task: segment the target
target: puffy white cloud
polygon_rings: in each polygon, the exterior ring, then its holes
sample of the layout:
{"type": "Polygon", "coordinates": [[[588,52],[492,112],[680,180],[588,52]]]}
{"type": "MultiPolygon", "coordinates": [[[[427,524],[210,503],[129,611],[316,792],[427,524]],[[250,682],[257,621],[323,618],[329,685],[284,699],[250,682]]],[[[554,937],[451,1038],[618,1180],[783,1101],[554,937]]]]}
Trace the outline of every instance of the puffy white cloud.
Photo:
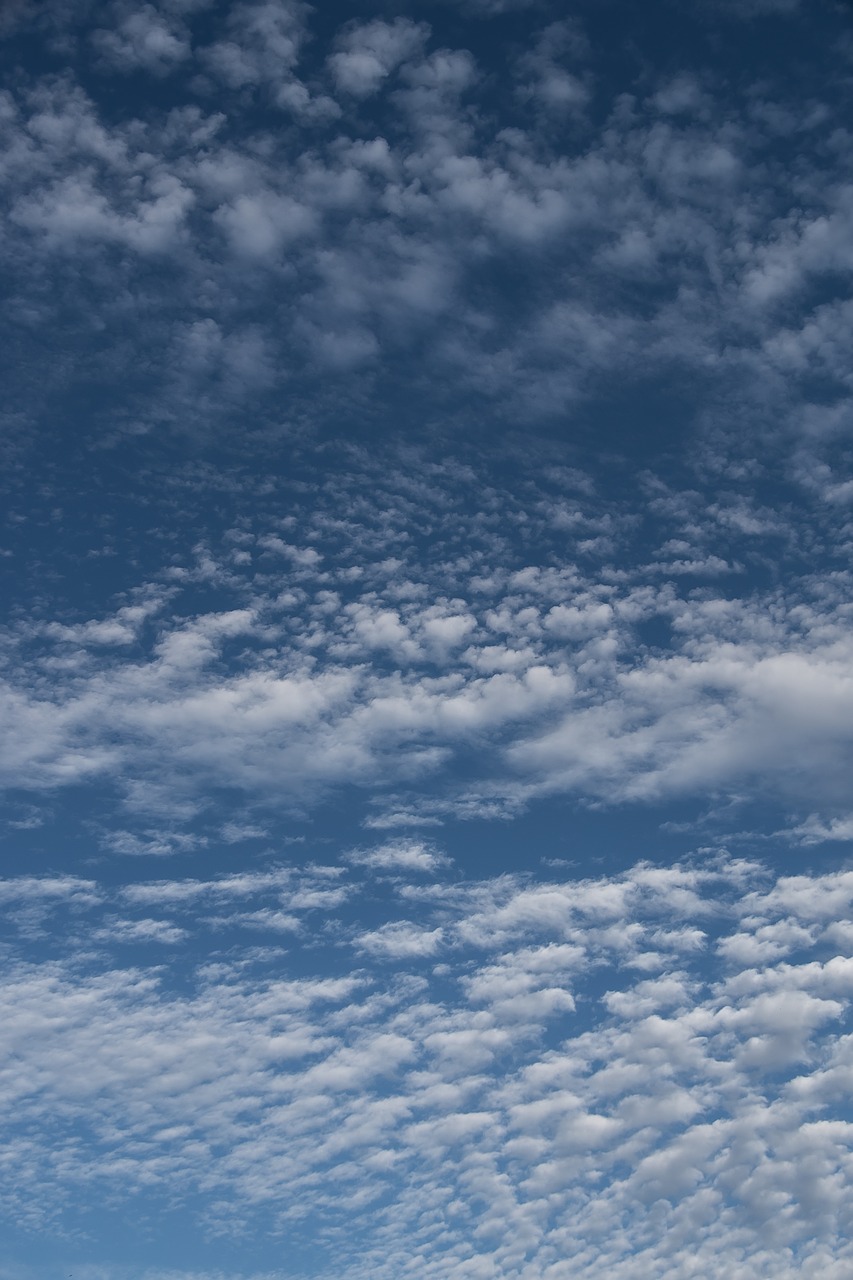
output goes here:
{"type": "MultiPolygon", "coordinates": [[[[813,900],[828,904],[821,918],[841,921],[837,873],[774,880],[761,866],[719,860],[673,867],[639,865],[618,876],[535,884],[517,875],[441,885],[387,902],[385,920],[364,931],[362,909],[375,914],[373,896],[334,900],[339,945],[332,971],[313,977],[306,934],[296,976],[248,944],[199,966],[189,985],[171,987],[158,966],[121,969],[104,953],[82,955],[72,916],[54,935],[60,948],[52,961],[13,960],[2,983],[6,1052],[2,1088],[11,1123],[6,1169],[13,1198],[28,1197],[27,1219],[38,1222],[65,1188],[110,1180],[113,1197],[149,1192],[197,1183],[220,1197],[220,1210],[262,1234],[278,1220],[292,1232],[321,1232],[328,1262],[317,1259],[316,1275],[383,1276],[426,1265],[430,1274],[466,1274],[544,1280],[565,1274],[627,1276],[640,1258],[646,1274],[697,1274],[813,1275],[829,1253],[838,1258],[853,1173],[844,1106],[852,1067],[844,1016],[853,988],[849,958],[827,958],[813,932],[813,900]],[[799,930],[797,961],[763,956],[757,968],[729,942],[751,928],[759,906],[766,929],[799,930]],[[651,944],[663,955],[663,969],[651,978],[635,965],[651,944]],[[381,1199],[381,1246],[367,1226],[381,1199]],[[440,1237],[432,1229],[434,1209],[444,1218],[440,1237]]],[[[115,891],[99,886],[87,905],[100,948],[155,941],[179,947],[200,930],[276,930],[261,904],[304,874],[284,867],[244,877],[129,885],[121,898],[142,916],[114,914],[115,891]],[[201,901],[216,897],[227,910],[214,919],[200,913],[201,901]],[[235,890],[250,910],[231,909],[235,890]]],[[[32,897],[32,882],[21,882],[20,898],[32,897]]]]}
{"type": "Polygon", "coordinates": [[[374,848],[352,850],[348,857],[352,863],[379,871],[398,871],[403,873],[413,871],[433,872],[446,865],[447,860],[441,852],[423,840],[402,838],[391,841],[374,848]]]}
{"type": "Polygon", "coordinates": [[[233,88],[260,84],[269,81],[275,83],[287,77],[297,64],[305,34],[304,24],[305,6],[298,2],[290,3],[285,0],[256,0],[232,6],[228,15],[229,38],[217,41],[201,49],[201,56],[213,72],[233,88]]]}
{"type": "Polygon", "coordinates": [[[114,6],[115,20],[113,27],[97,28],[91,38],[105,62],[115,71],[124,72],[141,69],[157,75],[167,74],[191,55],[187,30],[167,12],[160,12],[149,3],[127,11],[123,6],[114,6]]]}
{"type": "Polygon", "coordinates": [[[335,82],[340,89],[359,98],[375,93],[386,79],[401,63],[421,55],[430,31],[426,23],[417,23],[405,18],[398,18],[389,23],[378,19],[365,23],[353,23],[336,39],[337,51],[330,56],[329,63],[335,82]]]}
{"type": "MultiPolygon", "coordinates": [[[[7,487],[36,476],[2,533],[15,606],[0,639],[0,761],[20,854],[53,871],[6,879],[0,1087],[10,1131],[0,1171],[17,1224],[44,1234],[82,1203],[131,1204],[144,1222],[176,1203],[197,1228],[262,1243],[243,1270],[280,1274],[276,1241],[310,1242],[303,1269],[317,1277],[530,1280],[846,1277],[850,1273],[851,875],[833,864],[806,873],[803,848],[831,859],[850,837],[851,680],[848,463],[851,179],[836,10],[774,0],[682,6],[671,29],[694,34],[675,60],[637,28],[637,74],[578,26],[511,0],[470,0],[426,23],[371,13],[351,22],[292,1],[7,5],[0,20],[22,62],[0,97],[0,163],[9,209],[1,247],[8,293],[7,487]],[[543,797],[595,809],[678,801],[665,839],[699,819],[713,847],[721,828],[752,824],[736,847],[784,850],[785,872],[725,858],[566,874],[576,834],[511,855],[507,821],[543,797]],[[796,12],[803,40],[823,37],[827,74],[804,91],[772,63],[793,37],[778,15],[796,12]],[[83,858],[116,854],[102,876],[69,871],[81,813],[83,858]],[[442,834],[453,859],[417,832],[472,819],[442,834]],[[117,503],[116,475],[134,475],[117,503]]],[[[92,1263],[91,1279],[145,1273],[92,1263]]]]}
{"type": "Polygon", "coordinates": [[[242,195],[237,197],[232,204],[222,207],[217,211],[216,218],[236,252],[247,257],[266,259],[293,240],[311,232],[314,226],[314,216],[311,210],[285,196],[263,193],[255,197],[242,195]]]}
{"type": "Polygon", "coordinates": [[[579,28],[570,22],[564,21],[552,24],[543,31],[533,50],[522,56],[518,68],[521,80],[518,90],[520,97],[533,99],[544,110],[558,116],[584,108],[590,97],[589,87],[577,73],[581,66],[571,70],[565,65],[566,61],[577,64],[589,54],[588,43],[579,28]]]}
{"type": "MultiPolygon", "coordinates": [[[[415,488],[403,501],[386,489],[376,511],[348,507],[338,494],[299,506],[305,534],[267,519],[252,535],[226,536],[218,551],[199,547],[195,565],[169,565],[156,585],[99,617],[23,620],[5,635],[4,698],[19,732],[0,760],[7,780],[25,788],[49,789],[88,779],[112,779],[153,816],[146,830],[103,837],[116,852],[167,852],[181,847],[174,805],[194,804],[208,785],[236,787],[254,801],[309,808],[330,789],[357,784],[375,809],[368,824],[435,822],[445,817],[516,811],[539,796],[564,793],[602,802],[736,795],[745,784],[769,798],[786,796],[791,812],[786,838],[805,844],[846,837],[846,771],[850,748],[850,645],[839,584],[802,575],[781,589],[722,594],[704,551],[711,544],[749,537],[756,550],[788,538],[792,526],[733,495],[700,515],[692,495],[652,492],[661,549],[673,555],[686,546],[695,554],[701,588],[661,582],[657,559],[614,572],[608,558],[630,542],[634,525],[625,510],[602,511],[594,495],[559,504],[542,499],[523,512],[511,490],[494,491],[509,528],[524,528],[532,561],[508,571],[500,565],[506,546],[487,525],[471,533],[481,541],[477,558],[434,564],[411,544],[410,529],[427,518],[442,538],[454,538],[455,512],[415,488]],[[193,613],[193,592],[200,581],[216,587],[220,607],[193,613]],[[388,557],[390,547],[403,547],[406,559],[388,557]],[[826,808],[812,818],[816,796],[826,808]],[[465,783],[454,775],[464,759],[465,783]],[[607,545],[589,546],[601,532],[607,545]]],[[[469,493],[469,478],[458,477],[459,493],[469,493]]]]}
{"type": "MultiPolygon", "coordinates": [[[[791,394],[811,405],[810,376],[830,385],[844,373],[843,346],[835,338],[844,300],[818,298],[809,289],[848,270],[849,185],[829,81],[806,112],[791,110],[782,88],[754,90],[745,112],[710,68],[701,68],[643,85],[643,96],[613,95],[604,76],[593,121],[583,107],[596,85],[596,51],[572,21],[531,29],[530,50],[512,65],[499,92],[520,106],[494,119],[488,41],[430,50],[428,27],[405,17],[366,19],[311,39],[316,20],[302,4],[261,0],[199,15],[192,4],[109,8],[95,37],[102,66],[172,74],[175,100],[167,108],[131,97],[118,115],[100,107],[97,77],[87,96],[71,77],[23,82],[3,98],[1,155],[9,177],[21,293],[34,271],[67,270],[67,288],[80,294],[73,256],[84,249],[99,269],[87,275],[94,324],[113,329],[142,284],[134,254],[168,256],[177,270],[145,323],[150,369],[175,371],[166,382],[154,375],[143,418],[193,422],[208,432],[236,400],[290,377],[305,354],[327,371],[383,370],[406,381],[416,360],[424,389],[486,394],[501,416],[546,417],[638,370],[690,368],[725,416],[735,393],[751,406],[753,436],[774,412],[795,423],[791,394]],[[169,302],[181,306],[188,325],[213,324],[238,347],[243,326],[265,347],[271,378],[234,380],[225,397],[203,395],[175,354],[169,302]],[[774,149],[788,117],[819,139],[815,152],[832,155],[833,181],[799,155],[796,190],[774,149]],[[522,261],[530,288],[508,310],[503,286],[522,261]],[[271,128],[259,108],[283,110],[295,127],[271,128]],[[553,112],[574,118],[570,136],[554,135],[553,112]],[[389,114],[373,98],[394,77],[389,114]],[[236,264],[240,295],[252,304],[233,308],[236,264]],[[238,262],[220,250],[223,232],[238,262]]],[[[80,24],[60,5],[44,17],[56,39],[78,40],[80,24]]],[[[42,325],[54,313],[46,296],[40,303],[42,325]]]]}

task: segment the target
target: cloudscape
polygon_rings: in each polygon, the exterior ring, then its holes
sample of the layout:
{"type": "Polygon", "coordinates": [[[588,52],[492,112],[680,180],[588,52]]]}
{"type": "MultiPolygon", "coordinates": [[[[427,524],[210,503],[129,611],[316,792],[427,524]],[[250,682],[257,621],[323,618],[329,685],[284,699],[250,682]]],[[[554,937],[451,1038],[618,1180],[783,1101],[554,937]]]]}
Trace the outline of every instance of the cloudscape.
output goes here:
{"type": "Polygon", "coordinates": [[[3,337],[0,689],[2,805],[0,1280],[836,1280],[853,1275],[853,577],[853,293],[853,8],[840,0],[576,0],[470,0],[312,5],[296,0],[9,0],[0,8],[3,337]]]}

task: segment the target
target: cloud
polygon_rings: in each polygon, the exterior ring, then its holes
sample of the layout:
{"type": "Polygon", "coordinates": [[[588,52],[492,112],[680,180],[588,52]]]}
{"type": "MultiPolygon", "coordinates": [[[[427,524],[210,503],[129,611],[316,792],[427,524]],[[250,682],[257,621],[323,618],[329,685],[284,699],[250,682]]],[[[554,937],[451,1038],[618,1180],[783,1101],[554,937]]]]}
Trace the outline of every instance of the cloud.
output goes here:
{"type": "Polygon", "coordinates": [[[441,944],[442,932],[440,928],[430,931],[419,928],[410,922],[399,922],[394,924],[383,926],[378,930],[365,933],[359,939],[360,948],[371,955],[391,959],[412,959],[416,957],[430,957],[435,955],[441,944]]]}
{"type": "MultiPolygon", "coordinates": [[[[28,1197],[27,1221],[44,1223],[63,1189],[109,1180],[113,1196],[133,1195],[142,1214],[151,1191],[202,1183],[220,1198],[220,1211],[257,1238],[279,1221],[292,1233],[323,1231],[316,1275],[391,1276],[420,1259],[433,1275],[470,1264],[472,1274],[554,1276],[567,1267],[581,1275],[627,1276],[640,1258],[645,1272],[722,1275],[741,1265],[758,1275],[814,1274],[838,1248],[852,1176],[843,1110],[849,1048],[843,1017],[853,989],[850,958],[825,952],[811,927],[818,901],[823,922],[839,923],[845,912],[836,874],[774,879],[763,867],[721,860],[673,867],[640,864],[618,876],[534,883],[526,876],[503,876],[434,887],[386,904],[386,920],[365,932],[354,917],[340,916],[337,961],[323,976],[271,973],[249,948],[197,968],[189,986],[172,986],[157,967],[120,968],[106,954],[77,963],[73,930],[59,935],[56,958],[7,964],[2,991],[9,1062],[2,1084],[11,1123],[7,1165],[13,1198],[28,1197]],[[731,944],[760,917],[793,951],[750,958],[731,944]],[[430,1232],[436,1206],[447,1222],[439,1241],[430,1232]],[[47,1161],[60,1144],[62,1163],[47,1161]],[[377,1240],[374,1213],[383,1204],[377,1240]]],[[[105,915],[97,936],[102,947],[154,939],[178,946],[205,924],[197,897],[139,897],[139,885],[123,895],[155,915],[116,920],[102,888],[105,915]],[[184,912],[180,927],[156,915],[156,902],[184,912]]],[[[243,886],[251,905],[269,891],[270,878],[248,876],[243,886]]],[[[231,929],[251,924],[241,909],[228,916],[231,929]]]]}
{"type": "Polygon", "coordinates": [[[0,778],[12,799],[0,1003],[6,1143],[0,1174],[20,1253],[38,1236],[77,1275],[155,1280],[150,1238],[191,1231],[194,1274],[499,1280],[845,1277],[850,1273],[851,881],[846,866],[851,748],[849,369],[851,186],[843,14],[781,1],[676,6],[661,33],[624,11],[556,21],[541,6],[486,0],[420,12],[337,14],[287,0],[87,5],[6,5],[7,87],[0,96],[0,168],[7,193],[2,559],[9,603],[0,650],[0,778]],[[672,853],[697,826],[707,849],[689,860],[672,853]]]}
{"type": "Polygon", "coordinates": [[[791,829],[787,834],[788,838],[807,846],[828,841],[844,841],[853,838],[853,820],[849,815],[834,817],[828,820],[822,818],[816,814],[811,814],[805,821],[791,829]]]}
{"type": "MultiPolygon", "coordinates": [[[[40,323],[59,326],[59,297],[83,298],[99,331],[118,330],[145,277],[136,255],[166,255],[171,288],[149,291],[144,329],[151,375],[136,412],[146,421],[193,421],[202,434],[214,430],[224,406],[211,394],[202,406],[183,363],[165,383],[159,374],[175,367],[174,310],[191,334],[204,325],[236,348],[260,343],[276,380],[287,380],[305,350],[330,371],[382,365],[389,390],[414,375],[435,398],[445,385],[456,396],[485,395],[500,416],[546,419],[644,370],[690,370],[716,404],[729,405],[733,387],[750,404],[755,430],[776,410],[792,420],[790,389],[810,402],[806,363],[829,385],[844,359],[832,350],[832,301],[812,297],[811,286],[847,270],[848,177],[832,131],[838,118],[831,76],[803,115],[782,83],[761,85],[742,104],[712,67],[696,66],[620,97],[580,28],[567,21],[530,29],[529,49],[505,71],[490,66],[488,42],[430,49],[428,27],[405,17],[361,20],[320,36],[305,5],[258,2],[203,16],[185,7],[110,8],[88,42],[101,66],[169,78],[174,100],[162,108],[133,89],[119,114],[111,114],[97,75],[83,90],[73,74],[20,81],[4,100],[3,127],[19,297],[37,272],[63,274],[63,290],[40,298],[40,323]],[[832,182],[801,158],[796,191],[774,149],[799,129],[835,158],[832,182]],[[254,113],[252,100],[300,124],[276,131],[254,113]],[[522,259],[528,287],[509,305],[508,284],[522,259]],[[493,120],[489,87],[500,74],[506,110],[493,120]],[[555,137],[551,119],[567,111],[574,121],[571,137],[555,137]],[[85,289],[73,256],[84,249],[90,256],[85,289]],[[236,278],[248,306],[231,306],[236,278]],[[595,85],[596,119],[585,117],[595,85]],[[394,80],[392,106],[379,90],[394,80]],[[737,209],[737,248],[728,228],[737,209]],[[548,270],[555,252],[565,268],[548,270]]],[[[56,37],[78,40],[78,28],[64,9],[51,9],[56,37]]],[[[248,378],[236,394],[252,396],[272,382],[248,378]]]]}
{"type": "Polygon", "coordinates": [[[229,38],[219,40],[202,48],[201,56],[213,73],[234,90],[270,82],[274,85],[281,82],[297,64],[305,34],[304,24],[305,8],[301,3],[288,3],[284,0],[258,0],[254,3],[237,4],[229,11],[227,22],[229,38]]]}
{"type": "Polygon", "coordinates": [[[541,33],[534,50],[520,57],[518,68],[521,79],[517,92],[522,99],[532,100],[543,110],[558,117],[583,109],[589,101],[590,91],[583,78],[562,64],[568,59],[576,63],[589,54],[588,42],[579,27],[570,22],[563,21],[552,24],[541,33]]]}
{"type": "Polygon", "coordinates": [[[397,18],[392,23],[376,20],[366,23],[352,23],[336,39],[337,51],[330,56],[329,64],[333,77],[338,88],[358,98],[366,97],[376,92],[387,78],[400,64],[421,54],[430,32],[427,24],[414,22],[406,18],[397,18]]]}
{"type": "Polygon", "coordinates": [[[266,193],[259,197],[238,196],[232,205],[221,208],[217,215],[218,222],[227,236],[233,249],[241,255],[266,259],[290,240],[310,232],[314,221],[311,211],[286,198],[266,193]]]}
{"type": "MultiPolygon", "coordinates": [[[[308,815],[325,797],[353,785],[365,796],[370,829],[518,811],[543,796],[565,795],[601,805],[689,797],[715,803],[748,787],[774,803],[787,802],[790,839],[844,838],[846,763],[850,750],[849,642],[839,581],[797,568],[792,521],[735,490],[703,510],[696,491],[675,492],[649,476],[648,542],[633,563],[613,567],[636,538],[634,508],[589,494],[556,499],[530,471],[524,505],[510,486],[494,485],[487,500],[503,511],[501,532],[472,500],[477,485],[445,462],[433,474],[452,490],[425,486],[432,463],[411,461],[405,497],[389,451],[376,463],[351,459],[351,483],[379,487],[370,511],[332,486],[326,498],[291,496],[294,525],[281,528],[270,511],[251,535],[227,536],[196,554],[100,616],[23,619],[6,633],[3,697],[19,729],[15,746],[0,757],[6,782],[31,792],[111,782],[143,820],[103,833],[104,847],[140,854],[204,847],[199,835],[181,843],[181,813],[198,815],[207,788],[225,786],[254,803],[308,815]],[[418,548],[409,531],[429,520],[436,539],[476,538],[477,557],[434,562],[418,548]],[[750,576],[756,557],[791,555],[786,586],[758,587],[750,576]],[[711,549],[740,548],[743,564],[721,579],[711,549]],[[197,612],[194,593],[199,583],[215,584],[218,607],[197,612]],[[526,541],[523,558],[508,548],[520,529],[526,541]],[[458,503],[472,504],[460,535],[458,503]],[[816,796],[826,809],[811,820],[816,796]]],[[[823,537],[824,515],[817,511],[810,536],[823,537]]]]}
{"type": "Polygon", "coordinates": [[[104,925],[92,935],[94,939],[105,942],[136,944],[150,942],[166,944],[175,944],[183,940],[186,935],[184,930],[166,921],[153,919],[128,920],[118,918],[106,921],[104,925]]]}
{"type": "Polygon", "coordinates": [[[414,871],[433,872],[447,865],[448,859],[436,849],[422,840],[412,839],[398,839],[374,848],[353,850],[348,856],[352,864],[382,871],[414,871]]]}
{"type": "Polygon", "coordinates": [[[156,75],[166,75],[190,56],[190,46],[186,29],[170,15],[160,13],[151,5],[144,5],[138,9],[124,10],[124,6],[114,6],[115,22],[113,27],[96,29],[91,38],[103,60],[112,71],[125,72],[140,69],[156,75]]]}

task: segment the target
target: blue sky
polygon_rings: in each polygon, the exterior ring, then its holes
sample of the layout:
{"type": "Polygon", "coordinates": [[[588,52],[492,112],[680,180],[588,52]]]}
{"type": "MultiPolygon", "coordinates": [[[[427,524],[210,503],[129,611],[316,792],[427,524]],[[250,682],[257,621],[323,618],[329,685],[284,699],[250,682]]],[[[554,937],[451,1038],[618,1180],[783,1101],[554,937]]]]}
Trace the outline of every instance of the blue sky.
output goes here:
{"type": "Polygon", "coordinates": [[[149,4],[8,0],[1,12],[2,350],[2,879],[3,1280],[531,1280],[846,1277],[851,1273],[853,995],[853,725],[851,352],[853,9],[835,0],[717,0],[555,5],[508,0],[314,7],[291,0],[165,0],[149,4]]]}

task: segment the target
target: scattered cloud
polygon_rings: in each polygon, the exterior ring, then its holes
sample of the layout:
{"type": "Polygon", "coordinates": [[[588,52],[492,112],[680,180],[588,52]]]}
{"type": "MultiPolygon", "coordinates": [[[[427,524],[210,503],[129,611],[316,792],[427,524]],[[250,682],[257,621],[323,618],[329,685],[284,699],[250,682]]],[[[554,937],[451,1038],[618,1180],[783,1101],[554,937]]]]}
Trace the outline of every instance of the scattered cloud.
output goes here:
{"type": "Polygon", "coordinates": [[[0,781],[7,795],[0,1092],[8,1125],[0,1173],[11,1241],[1,1280],[35,1280],[60,1266],[85,1280],[634,1280],[846,1278],[851,1272],[850,998],[853,988],[851,523],[850,350],[853,183],[849,129],[849,18],[842,5],[750,0],[665,5],[657,21],[626,3],[562,13],[538,0],[488,0],[354,13],[287,0],[15,3],[0,12],[7,73],[0,97],[4,358],[0,781]]]}
{"type": "MultiPolygon", "coordinates": [[[[323,1227],[310,1274],[383,1277],[426,1264],[429,1273],[551,1277],[567,1266],[579,1275],[628,1275],[638,1256],[649,1273],[724,1275],[745,1264],[757,1275],[816,1274],[831,1256],[847,1266],[843,1235],[852,1169],[843,1111],[849,1058],[845,1018],[853,986],[853,963],[824,944],[850,904],[849,874],[774,878],[762,866],[719,860],[669,867],[640,864],[618,876],[534,883],[517,874],[435,887],[386,903],[387,918],[371,931],[358,928],[362,909],[337,919],[341,946],[332,972],[296,977],[239,951],[211,952],[188,985],[172,986],[157,965],[122,968],[106,956],[76,958],[72,934],[51,962],[18,957],[6,965],[2,992],[8,1061],[3,1086],[10,1130],[5,1177],[27,1220],[47,1222],[64,1188],[109,1184],[113,1198],[167,1195],[177,1186],[204,1185],[241,1232],[272,1216],[298,1241],[306,1221],[323,1227]],[[24,1139],[49,1125],[59,1164],[24,1139]],[[447,1224],[438,1240],[432,1229],[437,1208],[447,1224]]],[[[105,887],[95,899],[106,913],[94,936],[104,948],[153,941],[179,947],[205,924],[198,895],[182,895],[177,881],[174,894],[140,897],[144,885],[130,885],[123,897],[147,913],[167,905],[171,916],[114,917],[105,887]]],[[[270,890],[271,877],[248,876],[243,886],[251,904],[270,890]]],[[[207,898],[230,883],[213,879],[199,891],[207,898]]],[[[251,923],[237,910],[229,928],[251,923]]]]}
{"type": "Polygon", "coordinates": [[[353,864],[380,871],[398,871],[405,872],[414,871],[433,872],[447,865],[447,858],[430,844],[418,839],[398,839],[373,848],[353,850],[348,856],[353,864]]]}
{"type": "MultiPolygon", "coordinates": [[[[327,498],[292,499],[304,536],[261,519],[236,542],[229,531],[194,564],[172,565],[136,593],[147,602],[77,621],[22,619],[6,631],[3,695],[19,729],[0,766],[9,786],[50,793],[72,786],[114,785],[147,824],[114,826],[101,835],[103,848],[126,854],[174,853],[203,848],[211,838],[256,839],[267,829],[261,821],[222,821],[214,835],[184,830],[211,787],[229,787],[251,804],[304,813],[342,786],[358,788],[369,807],[367,829],[390,829],[523,808],[540,797],[563,795],[606,804],[704,796],[719,802],[748,787],[776,803],[790,801],[789,839],[844,839],[850,739],[850,646],[845,569],[832,567],[824,577],[801,564],[791,517],[769,513],[743,489],[700,511],[695,496],[649,484],[643,549],[637,541],[635,508],[585,494],[557,501],[531,474],[523,504],[509,488],[492,486],[486,497],[503,511],[500,531],[473,498],[474,482],[445,465],[409,458],[409,494],[394,492],[400,477],[350,456],[351,484],[377,485],[382,500],[368,512],[333,486],[327,498]],[[707,548],[738,545],[743,559],[734,591],[707,548]],[[399,541],[417,520],[432,523],[435,554],[399,541]],[[192,605],[198,582],[217,582],[218,607],[201,612],[192,605]],[[755,571],[772,556],[780,581],[760,586],[755,571]],[[415,465],[454,490],[419,486],[415,465]],[[478,547],[476,557],[458,555],[466,538],[478,547]],[[460,529],[458,501],[471,505],[460,529]]],[[[434,857],[428,846],[412,838],[353,855],[374,862],[434,857]]],[[[816,508],[808,537],[829,547],[831,518],[816,508]]]]}

